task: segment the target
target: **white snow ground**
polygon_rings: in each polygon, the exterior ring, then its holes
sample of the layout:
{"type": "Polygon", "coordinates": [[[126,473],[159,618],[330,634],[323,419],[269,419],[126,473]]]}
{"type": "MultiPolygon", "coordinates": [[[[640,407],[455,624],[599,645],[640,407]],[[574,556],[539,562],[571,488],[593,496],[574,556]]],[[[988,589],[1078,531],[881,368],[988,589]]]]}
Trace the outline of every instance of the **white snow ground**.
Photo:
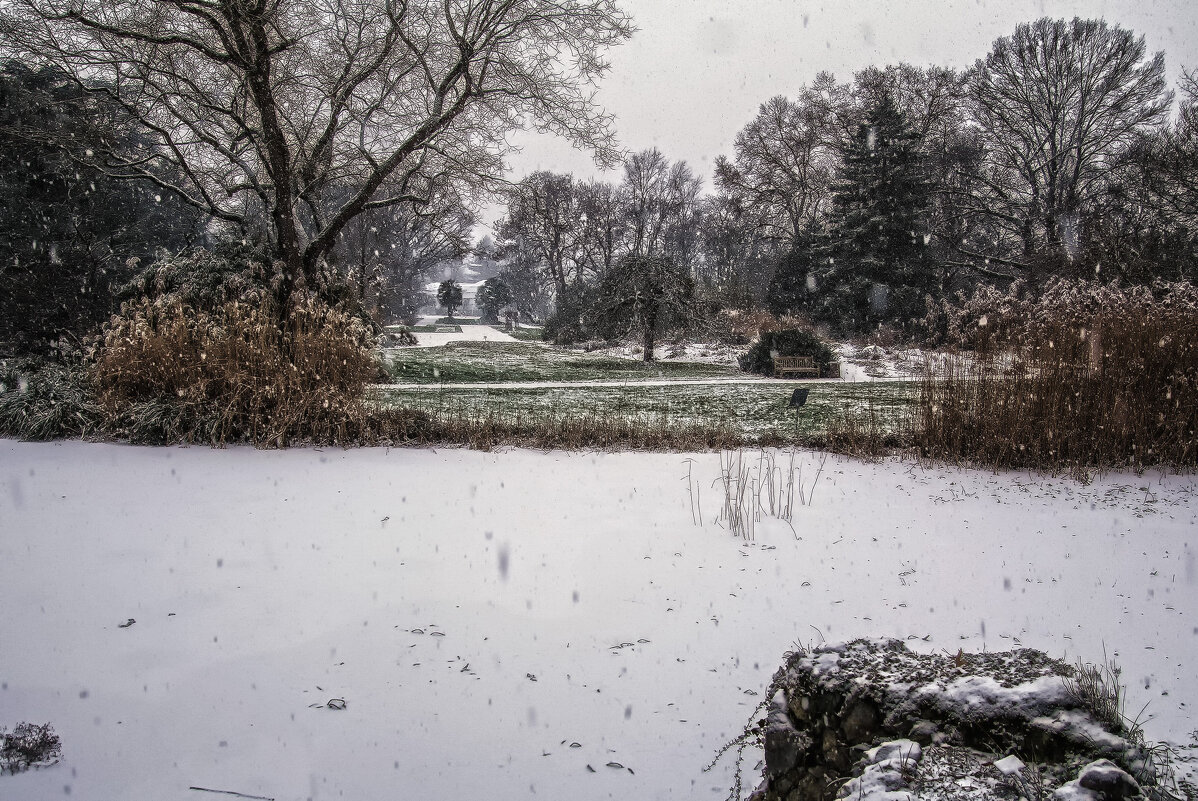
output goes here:
{"type": "MultiPolygon", "coordinates": [[[[517,342],[516,338],[492,326],[470,324],[458,326],[461,331],[431,332],[416,332],[417,347],[435,347],[459,341],[517,342]]],[[[418,322],[422,325],[435,325],[438,317],[424,317],[418,322]]]]}
{"type": "MultiPolygon", "coordinates": [[[[795,509],[794,529],[771,519],[758,525],[756,543],[744,543],[713,524],[720,455],[560,453],[409,449],[255,451],[0,441],[0,725],[50,721],[63,740],[63,761],[51,768],[0,778],[0,799],[208,800],[195,786],[279,799],[722,799],[730,783],[729,765],[701,772],[720,744],[739,732],[786,651],[796,644],[873,635],[909,638],[916,649],[1008,649],[1020,643],[1071,659],[1118,655],[1133,711],[1149,700],[1147,736],[1188,744],[1198,708],[1198,479],[1112,474],[1086,487],[1068,480],[829,458],[809,506],[795,509]],[[705,526],[692,524],[687,465],[699,486],[705,526]],[[313,706],[344,698],[345,710],[313,706]]],[[[816,457],[805,455],[801,481],[810,486],[816,457]]]]}

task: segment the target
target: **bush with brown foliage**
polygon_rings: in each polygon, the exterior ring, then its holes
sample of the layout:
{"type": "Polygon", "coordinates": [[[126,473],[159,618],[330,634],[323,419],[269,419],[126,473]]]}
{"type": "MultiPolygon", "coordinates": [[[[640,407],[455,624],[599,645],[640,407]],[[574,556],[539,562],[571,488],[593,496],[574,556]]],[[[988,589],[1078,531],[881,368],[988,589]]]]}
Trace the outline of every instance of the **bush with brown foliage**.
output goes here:
{"type": "Polygon", "coordinates": [[[776,315],[764,309],[723,309],[717,314],[712,326],[728,333],[727,341],[733,344],[747,344],[758,338],[761,334],[785,330],[805,330],[826,338],[826,331],[815,326],[810,320],[803,316],[790,314],[776,315]]]}
{"type": "Polygon", "coordinates": [[[105,328],[92,371],[98,400],[119,431],[134,441],[250,442],[259,445],[282,445],[290,441],[342,442],[363,426],[365,386],[380,375],[372,329],[356,316],[329,306],[312,294],[294,298],[283,315],[271,295],[261,292],[225,302],[212,311],[194,308],[173,297],[127,303],[105,328]]]}
{"type": "Polygon", "coordinates": [[[1004,467],[1065,469],[1084,477],[1094,467],[1129,467],[1136,469],[1158,464],[1191,467],[1198,465],[1198,291],[1189,282],[1128,289],[1086,282],[1057,282],[1037,300],[1026,302],[1019,318],[1004,321],[1003,335],[990,340],[986,350],[945,360],[923,377],[916,439],[924,456],[1004,467]]]}
{"type": "Polygon", "coordinates": [[[127,288],[129,299],[103,329],[90,370],[92,387],[105,416],[104,434],[140,442],[247,442],[262,446],[281,446],[292,441],[354,443],[388,438],[388,431],[400,435],[414,416],[372,412],[365,402],[365,387],[382,376],[376,348],[378,328],[364,316],[352,297],[339,299],[334,285],[321,292],[297,290],[286,301],[280,299],[280,269],[255,252],[234,246],[163,257],[140,273],[127,288]]]}

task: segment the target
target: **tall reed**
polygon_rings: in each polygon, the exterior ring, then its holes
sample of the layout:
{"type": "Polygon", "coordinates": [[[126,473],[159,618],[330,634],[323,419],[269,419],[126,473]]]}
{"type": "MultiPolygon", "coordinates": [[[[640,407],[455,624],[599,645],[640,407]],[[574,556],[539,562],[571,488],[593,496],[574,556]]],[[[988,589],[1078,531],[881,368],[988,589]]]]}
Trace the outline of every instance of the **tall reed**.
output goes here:
{"type": "Polygon", "coordinates": [[[292,440],[324,442],[350,441],[365,425],[363,400],[367,383],[377,379],[380,369],[375,353],[372,332],[357,318],[309,296],[291,305],[282,324],[274,304],[264,297],[259,304],[230,300],[212,311],[198,310],[176,300],[154,301],[143,299],[127,305],[106,327],[91,372],[98,399],[115,427],[134,441],[199,441],[220,444],[245,440],[260,445],[283,445],[292,440]]]}
{"type": "Polygon", "coordinates": [[[1091,468],[1124,467],[1139,469],[1158,464],[1194,467],[1198,462],[1198,297],[1189,284],[1159,299],[1146,291],[1104,288],[1103,293],[1052,293],[1015,330],[1006,347],[945,359],[927,368],[921,382],[915,439],[922,456],[1003,467],[1063,470],[1084,476],[1091,468]]]}

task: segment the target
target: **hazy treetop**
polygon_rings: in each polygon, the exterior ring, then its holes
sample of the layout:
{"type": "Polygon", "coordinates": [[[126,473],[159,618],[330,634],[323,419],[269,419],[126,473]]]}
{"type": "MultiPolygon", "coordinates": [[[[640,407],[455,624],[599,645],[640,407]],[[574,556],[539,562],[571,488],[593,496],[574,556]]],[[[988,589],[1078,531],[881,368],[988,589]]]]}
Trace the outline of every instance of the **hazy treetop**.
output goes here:
{"type": "MultiPolygon", "coordinates": [[[[599,99],[616,116],[621,143],[633,151],[655,146],[671,159],[684,159],[709,183],[716,156],[731,154],[736,134],[756,115],[759,105],[777,94],[793,97],[821,71],[831,71],[843,82],[865,67],[907,62],[921,66],[936,65],[964,69],[986,56],[995,40],[1012,34],[1017,24],[1043,18],[1100,18],[1145,37],[1148,54],[1166,51],[1166,79],[1172,88],[1181,77],[1181,69],[1198,67],[1198,16],[1189,0],[1050,0],[845,0],[817,4],[780,0],[689,0],[685,3],[665,3],[660,0],[622,0],[621,7],[632,15],[638,30],[631,41],[611,51],[612,70],[600,86],[599,99]]],[[[522,138],[524,152],[511,160],[515,178],[540,168],[587,177],[596,172],[588,156],[575,152],[563,141],[531,136],[522,138]]]]}

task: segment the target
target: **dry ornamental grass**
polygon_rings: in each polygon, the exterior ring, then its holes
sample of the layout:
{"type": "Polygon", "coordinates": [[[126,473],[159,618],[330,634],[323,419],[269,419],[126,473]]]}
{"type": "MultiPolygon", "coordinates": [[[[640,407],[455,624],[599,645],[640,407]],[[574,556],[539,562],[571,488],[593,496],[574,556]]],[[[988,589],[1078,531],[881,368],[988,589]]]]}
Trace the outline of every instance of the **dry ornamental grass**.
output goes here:
{"type": "Polygon", "coordinates": [[[1187,282],[1155,295],[1145,289],[1128,290],[1084,284],[1062,285],[1048,292],[1011,331],[1003,345],[969,356],[950,357],[924,373],[917,416],[917,443],[923,456],[954,461],[971,461],[991,466],[1067,470],[1084,476],[1090,468],[1123,467],[1138,469],[1160,464],[1192,468],[1198,461],[1198,291],[1187,282]]]}
{"type": "Polygon", "coordinates": [[[295,440],[319,442],[355,441],[372,427],[362,400],[367,383],[376,380],[379,370],[372,333],[360,319],[330,307],[312,296],[293,303],[282,323],[272,302],[229,301],[213,312],[197,311],[178,301],[155,302],[145,299],[128,306],[107,325],[92,373],[98,398],[110,421],[117,421],[133,441],[197,441],[217,444],[244,441],[260,445],[282,445],[295,440]]]}

